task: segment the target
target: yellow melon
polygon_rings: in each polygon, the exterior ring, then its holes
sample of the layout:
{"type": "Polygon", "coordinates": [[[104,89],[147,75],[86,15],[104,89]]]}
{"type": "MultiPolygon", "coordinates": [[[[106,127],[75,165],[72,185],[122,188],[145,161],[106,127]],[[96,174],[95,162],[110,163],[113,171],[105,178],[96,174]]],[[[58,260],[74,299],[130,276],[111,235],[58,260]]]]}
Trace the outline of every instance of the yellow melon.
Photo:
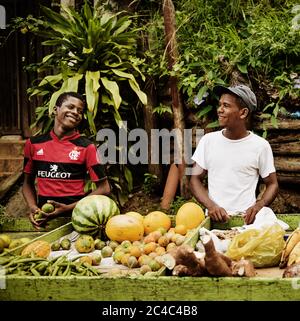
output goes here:
{"type": "Polygon", "coordinates": [[[129,215],[138,219],[143,223],[144,217],[144,216],[137,212],[131,211],[126,213],[125,214],[125,215],[129,215]]]}
{"type": "Polygon", "coordinates": [[[144,224],[145,234],[148,234],[160,228],[165,228],[165,230],[168,230],[171,226],[171,221],[170,217],[166,214],[160,211],[154,211],[152,212],[151,212],[144,217],[144,224]]]}
{"type": "Polygon", "coordinates": [[[130,215],[122,214],[124,215],[115,215],[109,219],[106,225],[105,231],[108,238],[113,241],[122,242],[126,240],[131,241],[131,242],[141,240],[143,236],[144,232],[144,227],[141,221],[137,218],[130,215]]]}
{"type": "Polygon", "coordinates": [[[187,202],[180,207],[176,215],[176,226],[180,225],[184,225],[187,229],[192,229],[198,226],[205,218],[204,212],[203,211],[201,207],[197,204],[193,202],[187,202]]]}
{"type": "Polygon", "coordinates": [[[39,240],[30,244],[24,248],[21,255],[23,256],[32,255],[36,257],[47,258],[49,255],[51,251],[51,247],[49,243],[47,241],[39,240]]]}

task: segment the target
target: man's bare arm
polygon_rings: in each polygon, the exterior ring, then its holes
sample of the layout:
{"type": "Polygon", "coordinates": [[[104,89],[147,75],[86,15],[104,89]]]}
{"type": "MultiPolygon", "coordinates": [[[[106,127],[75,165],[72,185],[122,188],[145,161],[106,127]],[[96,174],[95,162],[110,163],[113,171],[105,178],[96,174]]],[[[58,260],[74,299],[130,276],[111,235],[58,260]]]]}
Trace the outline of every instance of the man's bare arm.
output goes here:
{"type": "Polygon", "coordinates": [[[247,209],[246,214],[244,218],[246,224],[252,224],[254,220],[256,215],[264,206],[268,206],[273,202],[276,197],[278,193],[278,184],[277,177],[276,173],[271,173],[270,175],[263,179],[264,182],[266,186],[266,188],[260,199],[256,201],[254,205],[247,209]]]}
{"type": "Polygon", "coordinates": [[[193,166],[192,173],[190,181],[190,188],[193,194],[197,201],[198,201],[207,208],[208,212],[208,215],[215,221],[226,221],[230,218],[229,217],[226,211],[213,202],[209,197],[208,192],[204,185],[203,186],[202,179],[207,175],[207,171],[203,169],[198,165],[195,163],[193,166]]]}

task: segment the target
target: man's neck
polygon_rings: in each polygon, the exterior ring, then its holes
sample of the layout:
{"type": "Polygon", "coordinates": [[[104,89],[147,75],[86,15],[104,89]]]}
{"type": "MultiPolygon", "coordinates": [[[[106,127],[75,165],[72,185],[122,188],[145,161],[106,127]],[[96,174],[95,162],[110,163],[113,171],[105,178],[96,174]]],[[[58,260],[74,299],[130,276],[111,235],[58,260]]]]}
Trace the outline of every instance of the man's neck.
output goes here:
{"type": "Polygon", "coordinates": [[[54,126],[53,131],[58,138],[61,139],[66,136],[69,136],[75,133],[75,129],[67,130],[61,126],[54,126]]]}
{"type": "Polygon", "coordinates": [[[246,129],[248,128],[225,128],[223,132],[223,135],[227,138],[233,140],[238,140],[243,138],[249,135],[250,132],[246,129]]]}

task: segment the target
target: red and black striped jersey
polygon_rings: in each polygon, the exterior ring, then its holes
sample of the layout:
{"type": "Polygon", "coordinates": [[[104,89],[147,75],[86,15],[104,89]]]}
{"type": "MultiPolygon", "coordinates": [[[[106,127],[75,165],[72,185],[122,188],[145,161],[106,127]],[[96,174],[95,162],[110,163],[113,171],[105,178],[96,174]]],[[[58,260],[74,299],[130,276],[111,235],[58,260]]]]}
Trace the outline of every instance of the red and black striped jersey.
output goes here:
{"type": "Polygon", "coordinates": [[[65,136],[60,140],[52,130],[50,133],[30,138],[26,142],[24,150],[24,172],[31,175],[36,178],[36,183],[38,199],[38,203],[42,204],[51,199],[62,203],[67,204],[77,201],[85,195],[84,189],[87,173],[89,173],[91,181],[98,182],[106,177],[104,168],[99,159],[96,147],[90,140],[82,136],[77,132],[69,136],[65,136]]]}

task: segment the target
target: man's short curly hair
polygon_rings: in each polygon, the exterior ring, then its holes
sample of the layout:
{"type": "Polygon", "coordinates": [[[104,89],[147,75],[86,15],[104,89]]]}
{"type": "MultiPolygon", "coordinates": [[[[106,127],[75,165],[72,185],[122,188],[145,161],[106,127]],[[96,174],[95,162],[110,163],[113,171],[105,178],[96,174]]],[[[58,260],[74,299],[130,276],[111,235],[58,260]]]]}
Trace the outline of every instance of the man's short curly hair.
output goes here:
{"type": "Polygon", "coordinates": [[[86,102],[83,96],[80,94],[76,92],[65,92],[61,94],[60,94],[56,101],[56,103],[55,105],[60,108],[64,101],[68,99],[68,97],[73,97],[78,99],[82,101],[84,105],[84,107],[86,106],[86,102]]]}

